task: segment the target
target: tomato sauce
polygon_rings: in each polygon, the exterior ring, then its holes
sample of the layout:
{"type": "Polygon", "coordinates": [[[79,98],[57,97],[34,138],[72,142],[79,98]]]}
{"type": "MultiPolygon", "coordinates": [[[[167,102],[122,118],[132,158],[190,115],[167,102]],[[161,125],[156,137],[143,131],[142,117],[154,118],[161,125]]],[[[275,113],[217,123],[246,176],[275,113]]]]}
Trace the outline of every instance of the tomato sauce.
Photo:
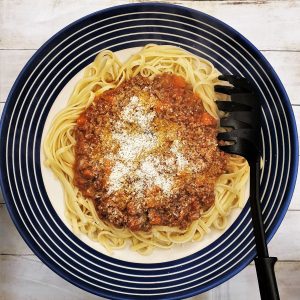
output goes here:
{"type": "Polygon", "coordinates": [[[201,100],[193,91],[192,87],[180,76],[164,73],[151,80],[138,75],[115,88],[97,96],[92,105],[79,116],[75,129],[76,144],[75,149],[74,183],[85,197],[92,199],[99,217],[117,227],[125,227],[135,231],[148,231],[154,225],[176,226],[183,229],[200,217],[202,212],[208,209],[215,202],[214,188],[217,178],[226,172],[228,155],[219,150],[216,138],[217,130],[217,121],[204,110],[201,100]]]}

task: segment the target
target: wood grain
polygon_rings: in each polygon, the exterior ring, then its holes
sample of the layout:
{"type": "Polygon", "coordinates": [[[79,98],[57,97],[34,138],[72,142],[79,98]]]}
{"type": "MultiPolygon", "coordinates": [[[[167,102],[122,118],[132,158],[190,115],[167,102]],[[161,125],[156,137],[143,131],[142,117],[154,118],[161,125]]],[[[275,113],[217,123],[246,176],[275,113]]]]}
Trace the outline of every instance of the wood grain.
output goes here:
{"type": "MultiPolygon", "coordinates": [[[[281,1],[250,0],[240,1],[201,1],[171,0],[163,2],[179,4],[208,13],[234,27],[260,49],[278,74],[286,89],[291,101],[298,126],[300,129],[300,36],[299,32],[300,22],[300,1],[293,0],[281,1]]],[[[0,0],[0,108],[0,116],[10,89],[18,74],[26,62],[41,45],[60,29],[79,18],[95,11],[115,5],[146,1],[106,0],[97,1],[65,0],[45,0],[41,1],[25,0],[0,0]]],[[[10,218],[0,191],[0,300],[71,299],[102,299],[78,288],[64,280],[49,269],[34,255],[19,235],[10,218]]],[[[299,299],[300,291],[300,242],[299,238],[300,216],[300,178],[298,178],[292,202],[280,228],[270,243],[270,253],[282,260],[275,265],[281,297],[284,300],[294,300],[299,299]]],[[[253,263],[232,279],[210,291],[189,300],[230,300],[259,299],[255,270],[253,263]]]]}
{"type": "MultiPolygon", "coordinates": [[[[62,279],[56,274],[48,269],[39,259],[34,256],[21,256],[1,255],[0,283],[1,300],[36,300],[69,299],[76,300],[103,299],[87,293],[62,279]],[[17,283],[17,287],[13,287],[12,283],[17,283]]],[[[214,300],[218,299],[227,300],[232,300],[259,299],[259,293],[256,278],[255,268],[252,263],[229,281],[201,295],[189,299],[192,300],[214,300]]],[[[300,278],[300,262],[278,262],[275,267],[280,292],[282,300],[297,300],[300,293],[299,276],[300,278]]]]}
{"type": "MultiPolygon", "coordinates": [[[[242,1],[179,1],[163,1],[170,3],[175,3],[199,10],[214,16],[225,22],[233,27],[254,43],[259,49],[266,50],[287,50],[291,51],[300,50],[300,35],[295,32],[295,26],[300,23],[300,1],[247,1],[241,6],[242,1]]],[[[0,25],[2,29],[2,37],[0,43],[0,49],[36,49],[51,36],[68,24],[87,14],[112,6],[137,1],[115,0],[89,1],[88,6],[85,1],[77,0],[70,1],[50,0],[36,1],[30,0],[22,1],[14,0],[12,1],[2,1],[0,25]]]]}
{"type": "MultiPolygon", "coordinates": [[[[0,101],[0,117],[1,119],[3,109],[5,104],[6,103],[1,103],[0,101]]],[[[0,199],[1,199],[1,198],[0,197],[0,199]]]]}
{"type": "Polygon", "coordinates": [[[283,51],[285,52],[271,51],[262,51],[263,54],[270,63],[276,72],[283,84],[287,92],[289,97],[292,104],[296,105],[300,105],[300,96],[299,98],[300,90],[300,52],[291,52],[283,51]]]}
{"type": "MultiPolygon", "coordinates": [[[[296,181],[295,187],[292,200],[290,206],[289,205],[289,210],[296,210],[300,211],[300,163],[298,166],[298,175],[296,181]]],[[[299,129],[300,129],[299,122],[298,121],[298,131],[299,129]]],[[[299,112],[299,117],[300,117],[300,113],[299,112]]],[[[298,132],[298,136],[299,134],[299,130],[298,132]]],[[[300,218],[299,221],[297,222],[300,222],[300,218]]],[[[297,120],[300,120],[300,118],[299,119],[297,120]]]]}
{"type": "Polygon", "coordinates": [[[1,67],[0,76],[0,104],[6,101],[8,95],[10,90],[18,75],[26,63],[30,58],[34,54],[35,50],[21,50],[23,51],[17,50],[0,50],[0,63],[1,67]]]}

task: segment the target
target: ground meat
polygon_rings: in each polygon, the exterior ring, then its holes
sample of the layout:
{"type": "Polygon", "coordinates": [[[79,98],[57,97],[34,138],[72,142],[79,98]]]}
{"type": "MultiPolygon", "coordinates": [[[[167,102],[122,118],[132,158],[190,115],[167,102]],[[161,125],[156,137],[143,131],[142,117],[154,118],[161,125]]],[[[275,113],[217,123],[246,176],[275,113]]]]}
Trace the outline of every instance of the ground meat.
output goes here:
{"type": "MultiPolygon", "coordinates": [[[[84,196],[93,200],[98,214],[100,218],[118,227],[126,227],[134,231],[140,230],[149,231],[153,225],[177,226],[181,228],[185,228],[200,217],[202,212],[208,209],[214,202],[214,188],[217,178],[225,172],[229,155],[219,151],[216,138],[217,130],[217,121],[204,110],[200,98],[194,93],[192,88],[182,77],[165,73],[157,76],[152,80],[138,76],[123,83],[118,87],[108,91],[97,97],[90,107],[79,116],[75,130],[76,144],[75,148],[74,183],[84,196]],[[141,148],[135,158],[124,162],[125,157],[119,155],[123,150],[121,143],[116,141],[116,136],[121,135],[119,126],[129,137],[139,135],[147,141],[154,140],[156,144],[150,149],[141,148]],[[126,108],[130,118],[137,118],[136,122],[132,119],[124,121],[126,108]],[[148,119],[149,123],[147,128],[138,122],[148,119]],[[130,100],[141,101],[133,107],[130,100]],[[119,163],[119,171],[114,173],[119,163]],[[177,142],[180,147],[180,153],[177,147],[177,142]],[[130,113],[127,107],[132,107],[130,113]],[[123,177],[119,174],[124,171],[123,177]]],[[[137,143],[136,147],[141,146],[137,143]]]]}

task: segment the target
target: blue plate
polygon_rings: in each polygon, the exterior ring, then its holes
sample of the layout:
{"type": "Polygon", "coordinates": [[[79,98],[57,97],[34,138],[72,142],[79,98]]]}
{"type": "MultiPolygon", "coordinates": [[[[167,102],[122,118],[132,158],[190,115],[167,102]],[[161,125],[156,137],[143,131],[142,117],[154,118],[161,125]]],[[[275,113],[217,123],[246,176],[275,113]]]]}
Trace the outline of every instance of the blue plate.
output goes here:
{"type": "Polygon", "coordinates": [[[247,204],[231,227],[214,242],[198,252],[180,259],[162,263],[132,263],[105,255],[88,246],[74,235],[69,230],[55,212],[47,194],[41,172],[41,138],[46,119],[53,104],[59,93],[74,75],[94,60],[97,53],[106,48],[116,51],[128,48],[142,46],[148,43],[170,44],[182,47],[195,54],[211,61],[221,72],[239,74],[254,81],[262,98],[263,121],[262,132],[264,167],[261,178],[261,189],[263,212],[268,242],[272,237],[279,226],[288,208],[296,178],[298,159],[297,133],[291,106],[286,93],[277,75],[263,56],[253,45],[237,32],[219,20],[197,11],[178,6],[152,3],[153,4],[135,4],[115,7],[94,13],[75,22],[63,29],[43,45],[28,62],[20,74],[11,91],[5,106],[1,123],[1,155],[0,159],[1,171],[1,186],[10,215],[23,238],[38,257],[55,272],[77,286],[95,294],[112,299],[180,299],[198,294],[212,288],[229,279],[249,264],[255,256],[255,245],[252,231],[249,205],[247,204]]]}

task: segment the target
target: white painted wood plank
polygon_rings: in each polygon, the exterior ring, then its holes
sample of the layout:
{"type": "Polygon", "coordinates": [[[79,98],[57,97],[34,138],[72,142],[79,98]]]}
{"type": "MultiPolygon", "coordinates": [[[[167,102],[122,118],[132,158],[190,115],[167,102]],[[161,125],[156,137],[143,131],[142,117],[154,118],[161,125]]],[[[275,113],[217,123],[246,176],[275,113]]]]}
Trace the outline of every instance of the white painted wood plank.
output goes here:
{"type": "Polygon", "coordinates": [[[298,133],[298,141],[300,144],[300,105],[296,106],[294,106],[293,109],[294,114],[296,122],[297,129],[298,133]]]}
{"type": "Polygon", "coordinates": [[[2,113],[5,103],[1,103],[0,101],[0,118],[1,120],[2,113]]]}
{"type": "MultiPolygon", "coordinates": [[[[282,223],[274,237],[270,243],[270,253],[275,256],[282,261],[289,260],[300,260],[300,237],[299,233],[300,221],[300,211],[288,211],[282,223]]],[[[29,248],[25,243],[17,231],[14,225],[9,216],[4,204],[0,205],[0,206],[0,235],[5,237],[5,243],[0,243],[0,254],[16,254],[20,255],[27,254],[33,254],[29,248]]]]}
{"type": "Polygon", "coordinates": [[[294,26],[300,22],[300,5],[299,1],[223,1],[211,2],[193,1],[190,3],[182,2],[183,5],[200,10],[213,16],[223,21],[241,33],[255,45],[258,49],[265,50],[299,50],[300,46],[300,36],[296,37],[297,33],[294,26]]]}
{"type": "Polygon", "coordinates": [[[0,63],[1,67],[0,76],[0,102],[5,102],[12,86],[18,75],[26,63],[30,58],[34,54],[35,50],[12,50],[14,51],[9,50],[3,51],[3,49],[0,53],[0,63]]]}
{"type": "Polygon", "coordinates": [[[20,1],[15,0],[13,1],[1,1],[1,12],[0,27],[5,34],[2,38],[0,44],[0,48],[9,49],[36,49],[49,38],[59,30],[79,18],[95,11],[115,5],[129,3],[125,0],[114,0],[90,1],[88,6],[86,2],[78,0],[72,1],[56,1],[52,0],[34,1],[30,0],[20,1]]]}
{"type": "MultiPolygon", "coordinates": [[[[283,83],[289,96],[290,100],[292,104],[300,104],[300,52],[274,52],[266,51],[262,52],[272,65],[283,83]]],[[[35,51],[33,50],[2,50],[0,53],[0,62],[1,66],[0,79],[0,102],[6,101],[7,96],[16,78],[23,67],[35,51]]]]}
{"type": "Polygon", "coordinates": [[[294,115],[296,120],[298,132],[299,137],[300,139],[300,134],[299,136],[300,132],[300,104],[299,106],[295,106],[293,107],[294,115]]]}
{"type": "MultiPolygon", "coordinates": [[[[216,299],[228,300],[237,299],[260,299],[256,276],[255,266],[252,264],[245,269],[239,274],[228,282],[227,293],[223,291],[221,297],[216,299]]],[[[282,300],[295,300],[299,299],[300,289],[299,281],[300,275],[300,262],[278,262],[275,266],[275,270],[277,279],[280,296],[282,300]]]]}
{"type": "Polygon", "coordinates": [[[279,228],[272,239],[269,244],[269,251],[270,255],[279,258],[277,259],[283,261],[294,260],[300,260],[300,237],[299,233],[300,221],[300,211],[288,211],[279,228]]]}
{"type": "Polygon", "coordinates": [[[0,205],[5,203],[4,202],[4,201],[1,189],[0,190],[0,205]]]}
{"type": "MultiPolygon", "coordinates": [[[[102,299],[86,292],[65,281],[49,269],[34,256],[0,256],[1,260],[0,281],[1,281],[0,290],[1,299],[6,300],[14,299],[15,300],[36,300],[68,299],[77,300],[86,299],[102,299]]],[[[233,299],[237,300],[252,299],[259,299],[259,293],[254,265],[250,265],[229,281],[206,293],[190,298],[190,300],[213,300],[217,299],[228,300],[233,299]]],[[[281,299],[296,300],[300,292],[299,278],[300,276],[300,262],[280,262],[276,264],[276,273],[281,299]]]]}
{"type": "Polygon", "coordinates": [[[1,238],[0,249],[0,255],[3,254],[11,254],[24,255],[33,254],[29,247],[27,245],[18,232],[11,219],[6,208],[6,205],[2,204],[0,204],[0,234],[1,238]]]}
{"type": "Polygon", "coordinates": [[[74,286],[61,278],[47,267],[35,256],[4,256],[0,256],[1,261],[0,278],[1,283],[0,286],[0,299],[3,300],[36,300],[69,299],[76,300],[103,299],[88,293],[74,286]]]}
{"type": "Polygon", "coordinates": [[[300,105],[300,96],[299,98],[300,92],[300,52],[284,52],[268,51],[264,51],[263,54],[271,64],[274,69],[278,75],[284,86],[287,92],[289,97],[292,104],[296,104],[300,105]]]}
{"type": "MultiPolygon", "coordinates": [[[[293,195],[292,200],[289,207],[289,210],[300,210],[300,163],[298,166],[298,174],[297,178],[293,195]]],[[[300,128],[298,125],[298,131],[300,128]]],[[[299,131],[298,132],[299,135],[299,131]]],[[[300,228],[300,225],[299,226],[300,228]]]]}
{"type": "MultiPolygon", "coordinates": [[[[201,1],[179,1],[164,1],[169,3],[173,2],[202,11],[222,20],[236,29],[246,37],[260,49],[300,50],[300,35],[296,33],[300,25],[300,5],[299,1],[201,1]]],[[[0,48],[9,49],[33,49],[37,48],[51,36],[59,30],[73,21],[83,16],[101,9],[120,4],[125,4],[129,2],[137,2],[134,0],[113,0],[91,1],[87,2],[79,0],[67,1],[57,1],[51,0],[35,1],[31,0],[21,1],[13,0],[15,1],[1,1],[1,9],[0,28],[2,28],[2,37],[0,43],[0,48]]]]}
{"type": "MultiPolygon", "coordinates": [[[[300,37],[298,30],[300,23],[300,1],[256,1],[261,3],[256,5],[254,1],[197,1],[176,1],[184,5],[201,10],[221,19],[236,28],[260,49],[289,50],[300,50],[300,37]]],[[[35,49],[61,28],[82,16],[102,8],[122,3],[135,2],[123,0],[105,0],[84,2],[79,0],[65,1],[48,0],[40,1],[1,0],[0,5],[0,25],[1,31],[0,48],[17,49],[24,48],[35,49]]],[[[84,292],[63,280],[40,262],[35,256],[24,257],[0,255],[0,299],[6,300],[31,299],[94,299],[99,298],[84,292]]],[[[237,299],[259,299],[258,291],[254,267],[252,264],[230,281],[207,293],[193,298],[194,300],[237,299]]],[[[293,211],[288,213],[281,226],[270,244],[270,253],[282,259],[300,260],[299,237],[298,230],[300,217],[299,212],[293,211]]],[[[300,90],[300,70],[299,53],[263,52],[274,67],[286,88],[292,103],[300,104],[299,94],[300,90]]],[[[19,71],[34,51],[19,55],[20,51],[13,51],[6,55],[0,51],[0,102],[5,100],[8,92],[19,71]]],[[[281,299],[299,299],[300,289],[299,281],[300,269],[299,262],[285,263],[276,264],[276,268],[281,295],[281,299]]],[[[17,232],[8,216],[4,205],[0,205],[0,254],[8,250],[31,255],[31,252],[17,232]]],[[[300,178],[297,185],[290,209],[300,209],[300,178]]],[[[300,121],[300,110],[294,107],[296,119],[300,121]]],[[[4,104],[0,103],[0,113],[4,104]]]]}

